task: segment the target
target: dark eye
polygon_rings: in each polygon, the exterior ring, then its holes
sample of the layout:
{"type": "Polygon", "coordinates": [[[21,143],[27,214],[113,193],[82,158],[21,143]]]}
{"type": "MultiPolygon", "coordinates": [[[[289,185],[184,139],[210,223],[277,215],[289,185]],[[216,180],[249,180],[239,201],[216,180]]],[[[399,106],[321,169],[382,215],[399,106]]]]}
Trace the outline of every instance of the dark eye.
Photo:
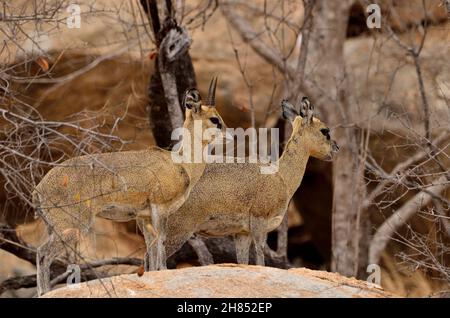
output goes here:
{"type": "Polygon", "coordinates": [[[211,117],[210,120],[212,123],[216,125],[220,123],[220,120],[216,117],[211,117]]]}
{"type": "Polygon", "coordinates": [[[321,133],[328,139],[326,140],[330,140],[330,137],[329,132],[330,132],[329,128],[324,128],[320,129],[321,133]]]}

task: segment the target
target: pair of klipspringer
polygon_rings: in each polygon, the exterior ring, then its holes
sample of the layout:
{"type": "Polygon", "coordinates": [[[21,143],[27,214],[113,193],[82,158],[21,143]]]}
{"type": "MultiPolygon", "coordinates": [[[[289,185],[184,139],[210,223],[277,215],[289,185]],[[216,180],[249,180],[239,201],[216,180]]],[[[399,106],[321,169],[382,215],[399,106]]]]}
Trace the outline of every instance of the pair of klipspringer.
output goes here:
{"type": "MultiPolygon", "coordinates": [[[[239,263],[248,263],[250,245],[253,240],[256,251],[258,265],[264,265],[263,251],[267,234],[281,223],[291,198],[301,182],[309,155],[324,160],[330,159],[339,148],[330,137],[329,130],[322,122],[313,116],[313,106],[305,96],[296,106],[285,100],[281,102],[283,116],[293,124],[293,131],[278,162],[278,171],[272,174],[260,174],[261,163],[230,163],[212,164],[188,162],[178,163],[172,161],[172,152],[156,147],[147,150],[106,153],[73,158],[50,170],[33,191],[33,201],[36,207],[36,214],[43,219],[47,226],[49,236],[47,241],[37,249],[37,274],[38,296],[50,290],[50,266],[55,258],[66,248],[73,249],[80,236],[88,232],[96,216],[121,221],[135,220],[144,236],[147,249],[144,260],[144,270],[166,269],[166,257],[172,254],[195,233],[214,236],[231,235],[235,237],[237,259],[239,263]]],[[[183,101],[186,111],[184,126],[192,143],[206,146],[212,141],[194,130],[194,122],[200,120],[203,128],[222,130],[226,127],[215,107],[215,91],[217,82],[216,78],[211,81],[207,99],[203,103],[198,91],[192,88],[186,92],[183,101]]]]}

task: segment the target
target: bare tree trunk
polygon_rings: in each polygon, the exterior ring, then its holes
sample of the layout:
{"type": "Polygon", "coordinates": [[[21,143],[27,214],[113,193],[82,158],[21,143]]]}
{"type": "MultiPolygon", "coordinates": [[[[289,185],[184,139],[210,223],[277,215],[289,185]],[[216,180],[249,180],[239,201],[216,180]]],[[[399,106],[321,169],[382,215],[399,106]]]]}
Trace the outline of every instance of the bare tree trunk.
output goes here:
{"type": "Polygon", "coordinates": [[[351,1],[334,1],[318,0],[314,9],[314,16],[312,32],[310,41],[309,64],[314,67],[312,82],[318,91],[316,103],[320,105],[327,117],[325,120],[334,128],[333,136],[337,141],[341,149],[333,164],[333,187],[332,236],[332,252],[331,269],[347,276],[356,276],[358,268],[359,228],[357,221],[364,191],[360,188],[365,186],[361,179],[358,144],[357,134],[351,124],[353,123],[352,113],[355,109],[350,80],[346,72],[343,49],[346,35],[350,5],[351,1]]]}
{"type": "Polygon", "coordinates": [[[152,26],[158,52],[155,59],[155,70],[151,77],[149,87],[149,119],[153,135],[158,146],[165,148],[170,147],[171,143],[170,137],[173,129],[181,126],[183,121],[184,113],[180,107],[182,96],[185,90],[192,87],[196,87],[196,83],[195,74],[191,58],[187,50],[180,49],[180,53],[176,56],[174,60],[165,57],[163,53],[169,52],[170,46],[166,44],[172,35],[179,35],[183,33],[183,29],[178,26],[176,21],[172,18],[174,16],[170,1],[166,2],[166,15],[162,27],[159,20],[157,0],[141,0],[141,4],[147,14],[152,26]]]}
{"type": "MultiPolygon", "coordinates": [[[[304,81],[298,78],[303,64],[299,63],[297,69],[287,62],[277,50],[261,40],[257,32],[252,28],[251,24],[237,13],[229,2],[225,1],[220,2],[222,13],[238,32],[244,41],[267,62],[276,67],[280,72],[284,73],[292,86],[310,96],[323,112],[321,118],[333,128],[333,135],[342,150],[333,162],[333,185],[334,183],[332,222],[332,260],[331,269],[347,276],[357,276],[358,262],[359,239],[363,233],[358,233],[359,227],[357,222],[364,192],[363,174],[360,173],[359,146],[356,130],[353,125],[352,112],[356,111],[354,96],[351,90],[351,83],[346,72],[343,49],[346,38],[346,33],[350,8],[352,1],[338,1],[318,0],[314,2],[308,1],[305,7],[309,8],[313,7],[313,16],[310,37],[306,37],[309,46],[304,81]]],[[[309,29],[310,25],[304,24],[309,29]]]]}
{"type": "MultiPolygon", "coordinates": [[[[158,6],[156,0],[139,0],[151,23],[158,52],[155,59],[155,70],[151,77],[149,87],[149,120],[153,135],[158,146],[164,148],[170,148],[171,144],[171,134],[174,129],[182,126],[184,119],[184,113],[180,105],[181,105],[183,95],[186,90],[197,86],[194,69],[188,49],[190,43],[186,43],[186,39],[189,40],[186,30],[177,25],[176,16],[170,0],[166,0],[165,5],[165,12],[166,16],[163,24],[161,28],[158,10],[158,6]]],[[[214,261],[207,247],[201,238],[194,237],[189,241],[191,245],[198,257],[199,262],[203,265],[213,263],[214,261]]]]}
{"type": "Polygon", "coordinates": [[[359,210],[360,216],[359,223],[359,227],[358,234],[359,232],[358,243],[358,266],[356,272],[356,277],[364,281],[367,277],[367,267],[370,263],[369,262],[369,252],[370,244],[372,237],[372,223],[370,217],[369,211],[361,208],[359,210]]]}

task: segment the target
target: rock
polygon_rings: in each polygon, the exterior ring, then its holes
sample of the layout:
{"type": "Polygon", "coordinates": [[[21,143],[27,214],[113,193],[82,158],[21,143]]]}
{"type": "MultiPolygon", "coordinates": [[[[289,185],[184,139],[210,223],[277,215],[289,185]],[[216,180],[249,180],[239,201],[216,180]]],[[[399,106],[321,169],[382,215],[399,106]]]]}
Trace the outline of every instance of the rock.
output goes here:
{"type": "MultiPolygon", "coordinates": [[[[414,131],[424,134],[423,125],[424,112],[420,94],[416,70],[412,58],[406,55],[404,50],[397,45],[395,41],[384,36],[380,36],[377,40],[369,37],[360,37],[348,39],[345,44],[344,54],[349,75],[353,80],[355,94],[359,109],[355,114],[357,120],[364,126],[371,122],[370,129],[381,133],[391,130],[404,135],[414,131]],[[399,118],[408,118],[409,126],[408,130],[399,118]],[[369,113],[375,115],[371,121],[366,120],[369,113]]],[[[445,62],[450,51],[448,47],[448,29],[450,23],[443,23],[437,26],[430,26],[424,46],[420,56],[420,63],[426,92],[430,109],[430,119],[432,132],[439,134],[442,129],[448,126],[448,84],[450,80],[450,66],[445,62]]],[[[399,34],[399,38],[405,43],[409,43],[409,37],[421,38],[420,32],[412,31],[407,34],[399,34]]]]}
{"type": "Polygon", "coordinates": [[[285,270],[269,267],[229,264],[221,264],[199,267],[195,267],[146,273],[140,277],[136,274],[121,275],[105,279],[67,286],[47,293],[44,297],[50,298],[119,297],[146,298],[161,297],[201,298],[206,297],[311,297],[359,297],[382,298],[395,296],[384,291],[379,286],[352,278],[347,278],[335,273],[298,268],[285,270]]]}

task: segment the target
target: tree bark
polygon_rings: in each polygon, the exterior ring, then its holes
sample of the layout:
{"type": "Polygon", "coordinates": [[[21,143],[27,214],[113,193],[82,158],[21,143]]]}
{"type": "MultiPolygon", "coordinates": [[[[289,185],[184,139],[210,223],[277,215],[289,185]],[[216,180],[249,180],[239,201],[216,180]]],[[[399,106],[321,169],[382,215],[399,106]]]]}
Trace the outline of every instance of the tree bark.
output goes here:
{"type": "MultiPolygon", "coordinates": [[[[174,129],[181,125],[179,115],[179,111],[184,117],[184,111],[180,107],[183,95],[186,89],[196,87],[195,73],[191,58],[188,51],[181,53],[174,61],[169,61],[164,59],[157,53],[155,60],[155,70],[150,79],[149,90],[149,116],[150,126],[156,143],[159,147],[168,148],[171,146],[171,134],[174,129]],[[173,91],[176,90],[178,100],[174,100],[173,91]],[[170,85],[170,90],[167,89],[167,85],[170,85]],[[167,83],[163,83],[164,78],[167,83]]],[[[171,30],[179,30],[180,28],[172,17],[172,8],[167,8],[166,15],[162,27],[158,15],[158,9],[156,0],[141,0],[141,4],[149,19],[152,25],[157,51],[160,52],[161,45],[169,34],[171,30]]]]}
{"type": "Polygon", "coordinates": [[[353,1],[338,1],[318,0],[314,3],[312,24],[308,48],[308,60],[306,64],[305,77],[303,81],[297,81],[299,74],[294,66],[286,62],[275,49],[264,42],[248,21],[235,12],[234,7],[225,1],[220,2],[222,13],[254,51],[270,64],[278,68],[280,72],[285,73],[291,82],[300,82],[298,88],[304,95],[309,95],[316,105],[320,113],[319,117],[333,129],[333,137],[342,149],[333,161],[333,187],[332,232],[332,256],[331,269],[347,276],[356,276],[358,269],[358,251],[361,247],[359,241],[363,234],[358,232],[361,227],[357,223],[357,219],[364,219],[364,215],[359,214],[364,190],[363,176],[359,167],[363,163],[359,161],[359,144],[356,130],[353,125],[352,113],[356,110],[354,98],[351,88],[351,82],[345,70],[344,47],[350,7],[353,1]]]}
{"type": "MultiPolygon", "coordinates": [[[[351,80],[346,73],[343,48],[345,42],[351,1],[332,1],[320,0],[315,4],[312,32],[310,43],[311,48],[309,53],[310,65],[314,67],[314,71],[309,79],[322,93],[315,94],[318,100],[314,101],[324,110],[325,123],[335,128],[332,134],[340,146],[340,150],[333,162],[333,199],[332,222],[332,247],[331,270],[347,276],[357,276],[358,268],[358,261],[359,239],[362,234],[357,232],[360,227],[357,223],[358,215],[362,200],[364,183],[362,181],[363,176],[360,167],[357,131],[351,126],[354,122],[352,114],[355,109],[351,85],[351,80]]],[[[307,67],[306,74],[310,73],[307,67]]]]}

